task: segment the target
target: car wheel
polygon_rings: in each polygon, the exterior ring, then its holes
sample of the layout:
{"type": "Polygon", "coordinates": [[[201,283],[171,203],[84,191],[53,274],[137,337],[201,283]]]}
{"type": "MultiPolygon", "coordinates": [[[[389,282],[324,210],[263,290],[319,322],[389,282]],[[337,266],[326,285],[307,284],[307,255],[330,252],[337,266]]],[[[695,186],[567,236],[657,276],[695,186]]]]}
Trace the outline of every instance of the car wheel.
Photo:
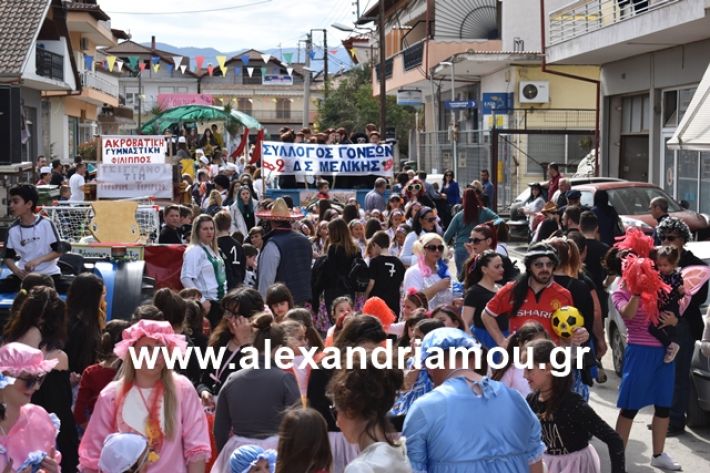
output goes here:
{"type": "Polygon", "coordinates": [[[689,395],[688,408],[686,414],[687,415],[686,424],[689,427],[702,427],[708,424],[710,420],[710,414],[702,409],[698,401],[698,393],[697,391],[691,375],[691,379],[689,381],[689,395]]]}
{"type": "Polygon", "coordinates": [[[610,343],[612,351],[612,357],[614,369],[615,373],[616,371],[617,376],[621,377],[623,369],[623,364],[624,348],[620,333],[616,326],[612,326],[610,329],[610,343]]]}

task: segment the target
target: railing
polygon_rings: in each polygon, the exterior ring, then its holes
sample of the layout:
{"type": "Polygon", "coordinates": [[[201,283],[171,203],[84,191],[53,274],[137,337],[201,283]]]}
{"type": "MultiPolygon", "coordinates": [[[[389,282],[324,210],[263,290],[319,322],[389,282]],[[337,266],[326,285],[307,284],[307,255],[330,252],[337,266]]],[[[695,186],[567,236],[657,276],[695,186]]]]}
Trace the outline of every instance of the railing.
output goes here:
{"type": "Polygon", "coordinates": [[[424,48],[424,40],[411,46],[403,51],[403,56],[404,70],[408,71],[409,70],[413,69],[422,64],[424,48]]]}
{"type": "Polygon", "coordinates": [[[53,53],[44,49],[38,48],[36,50],[36,73],[40,76],[59,81],[64,81],[64,56],[59,54],[53,53]]]}
{"type": "Polygon", "coordinates": [[[260,121],[265,121],[284,120],[288,121],[292,120],[299,121],[302,119],[303,114],[302,110],[278,110],[274,109],[268,110],[263,109],[241,110],[260,121]]]}
{"type": "MultiPolygon", "coordinates": [[[[385,60],[385,79],[391,79],[393,72],[393,65],[394,57],[385,60]]],[[[376,64],[372,64],[376,72],[376,78],[379,82],[380,78],[380,64],[378,61],[376,64]]]]}
{"type": "Polygon", "coordinates": [[[656,10],[670,4],[678,2],[682,0],[581,0],[549,13],[549,44],[552,45],[578,37],[634,17],[644,13],[656,10]]]}
{"type": "Polygon", "coordinates": [[[509,116],[509,121],[508,128],[515,129],[594,129],[596,124],[595,119],[596,119],[595,110],[591,109],[515,109],[509,116]]]}
{"type": "Polygon", "coordinates": [[[119,89],[118,80],[114,78],[98,72],[90,71],[85,71],[81,73],[82,83],[83,86],[103,92],[114,97],[118,97],[119,93],[119,89]]]}

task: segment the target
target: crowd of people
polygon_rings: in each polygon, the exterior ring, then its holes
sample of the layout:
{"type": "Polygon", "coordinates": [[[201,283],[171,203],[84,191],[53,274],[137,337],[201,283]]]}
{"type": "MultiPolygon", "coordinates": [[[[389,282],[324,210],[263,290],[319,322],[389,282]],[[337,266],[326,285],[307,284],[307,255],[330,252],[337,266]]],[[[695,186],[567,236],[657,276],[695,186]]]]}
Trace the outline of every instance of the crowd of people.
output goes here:
{"type": "Polygon", "coordinates": [[[678,471],[680,467],[665,450],[665,437],[684,428],[690,353],[693,342],[703,336],[701,305],[707,295],[707,283],[687,295],[679,268],[704,264],[683,246],[692,238],[684,222],[666,215],[656,231],[660,246],[634,229],[607,245],[597,212],[580,208],[571,193],[556,230],[530,244],[519,271],[508,250],[506,225],[488,205],[494,201],[494,185],[484,169],[479,180],[460,189],[449,170],[437,189],[411,169],[403,169],[394,182],[377,178],[362,208],[354,198],[342,203],[331,197],[327,181],[317,181],[318,196],[313,205],[298,208],[287,198],[267,199],[259,169],[249,164],[240,169],[227,159],[199,173],[188,200],[163,207],[160,244],[185,244],[179,291],[163,287],[131,314],[116,314],[107,322],[104,281],[92,274],[81,274],[70,280],[66,300],[60,297],[59,239],[50,221],[37,213],[38,190],[28,183],[10,189],[10,208],[16,219],[5,243],[5,262],[13,274],[0,282],[4,290],[18,289],[0,349],[0,471],[165,472],[471,472],[600,472],[600,457],[588,441],[594,435],[606,443],[612,472],[625,472],[625,448],[635,414],[644,406],[654,405],[651,465],[678,471]],[[391,339],[396,347],[422,347],[420,361],[409,357],[405,367],[382,369],[368,358],[361,369],[302,368],[284,370],[264,364],[267,352],[282,347],[315,349],[319,361],[326,347],[360,347],[369,353],[391,339]],[[613,429],[587,403],[590,385],[606,380],[599,361],[607,349],[604,327],[610,281],[620,277],[610,299],[627,323],[629,335],[618,402],[619,418],[613,429]],[[471,369],[462,355],[449,354],[446,367],[416,369],[434,347],[482,350],[530,348],[533,366],[471,369]],[[193,358],[184,369],[171,370],[161,361],[151,368],[133,366],[128,351],[145,347],[221,349],[226,353],[217,365],[204,370],[193,358]],[[549,365],[556,346],[589,347],[592,354],[567,376],[556,376],[549,365]],[[576,306],[585,321],[569,338],[559,336],[551,324],[552,314],[562,306],[576,306]],[[246,346],[259,352],[258,368],[241,368],[246,346]]]}

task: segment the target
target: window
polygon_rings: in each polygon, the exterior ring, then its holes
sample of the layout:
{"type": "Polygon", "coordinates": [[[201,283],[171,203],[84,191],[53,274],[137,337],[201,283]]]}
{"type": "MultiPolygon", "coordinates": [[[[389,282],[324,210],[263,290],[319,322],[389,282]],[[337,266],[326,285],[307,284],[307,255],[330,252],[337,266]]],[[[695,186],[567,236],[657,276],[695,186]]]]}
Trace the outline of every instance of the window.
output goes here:
{"type": "Polygon", "coordinates": [[[649,129],[650,113],[650,100],[648,95],[639,95],[635,96],[625,97],[622,100],[622,134],[635,133],[647,133],[649,129]]]}
{"type": "Polygon", "coordinates": [[[279,98],[276,102],[276,118],[279,119],[287,119],[287,120],[291,118],[291,99],[287,98],[279,98]]]}
{"type": "Polygon", "coordinates": [[[252,113],[252,100],[250,99],[244,98],[240,98],[238,99],[237,108],[238,110],[247,114],[251,115],[252,113]]]}
{"type": "Polygon", "coordinates": [[[587,135],[544,135],[546,134],[536,135],[532,134],[527,136],[528,143],[527,150],[527,174],[543,174],[543,169],[540,163],[546,163],[555,162],[566,166],[561,168],[562,174],[566,173],[566,168],[572,170],[590,151],[593,141],[593,134],[587,135]]]}
{"type": "Polygon", "coordinates": [[[682,118],[694,94],[696,87],[687,88],[676,90],[668,90],[663,92],[663,128],[675,128],[682,118]]]}
{"type": "Polygon", "coordinates": [[[257,67],[243,67],[242,72],[243,84],[254,85],[262,85],[262,78],[261,69],[257,67]],[[248,69],[252,69],[252,73],[250,78],[248,69]]]}

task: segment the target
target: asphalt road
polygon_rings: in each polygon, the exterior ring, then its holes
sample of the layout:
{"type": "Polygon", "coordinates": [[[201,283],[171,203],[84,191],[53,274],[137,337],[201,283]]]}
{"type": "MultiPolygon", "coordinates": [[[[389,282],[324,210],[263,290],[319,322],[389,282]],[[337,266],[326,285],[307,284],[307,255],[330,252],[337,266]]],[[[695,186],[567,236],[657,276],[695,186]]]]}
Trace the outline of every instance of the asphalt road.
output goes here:
{"type": "MultiPolygon", "coordinates": [[[[665,450],[673,459],[681,464],[684,472],[701,473],[710,472],[710,425],[699,429],[686,429],[686,433],[667,439],[665,450]]],[[[662,470],[649,466],[652,454],[651,433],[647,426],[651,421],[654,409],[650,406],[641,410],[635,419],[627,447],[626,453],[627,471],[631,473],[657,472],[662,470]]],[[[608,381],[603,384],[596,384],[591,388],[589,404],[613,429],[615,425],[619,410],[616,406],[620,379],[613,371],[612,367],[611,350],[603,358],[603,364],[607,369],[608,381]]],[[[595,438],[592,442],[600,457],[602,465],[602,472],[607,473],[611,471],[609,460],[608,449],[604,443],[595,438]]],[[[521,262],[525,246],[510,246],[511,259],[521,262]]]]}

